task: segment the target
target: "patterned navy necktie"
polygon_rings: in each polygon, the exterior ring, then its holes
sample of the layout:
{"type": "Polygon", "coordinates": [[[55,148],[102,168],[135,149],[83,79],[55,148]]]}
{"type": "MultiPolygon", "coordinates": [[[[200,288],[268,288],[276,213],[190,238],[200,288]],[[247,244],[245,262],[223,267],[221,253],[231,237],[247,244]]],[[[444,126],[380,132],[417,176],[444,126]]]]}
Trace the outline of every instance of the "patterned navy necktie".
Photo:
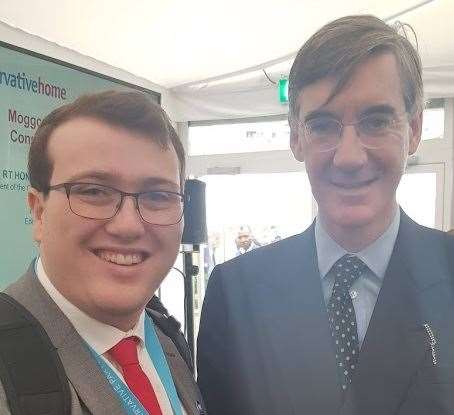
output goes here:
{"type": "Polygon", "coordinates": [[[334,276],[334,284],[332,294],[327,307],[328,314],[331,331],[335,347],[337,369],[342,390],[345,391],[351,383],[353,373],[356,368],[359,354],[359,346],[357,330],[356,316],[352,301],[350,294],[350,288],[367,267],[360,259],[352,255],[345,255],[333,265],[330,271],[334,276]]]}

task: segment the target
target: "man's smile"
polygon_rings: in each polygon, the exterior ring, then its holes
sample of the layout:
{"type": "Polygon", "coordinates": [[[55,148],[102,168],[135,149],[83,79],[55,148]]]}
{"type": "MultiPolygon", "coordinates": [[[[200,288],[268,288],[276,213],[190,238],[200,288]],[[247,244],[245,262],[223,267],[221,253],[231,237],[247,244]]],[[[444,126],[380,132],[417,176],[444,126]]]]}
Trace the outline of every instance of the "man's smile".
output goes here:
{"type": "Polygon", "coordinates": [[[142,251],[130,252],[122,252],[115,250],[101,249],[97,249],[92,252],[99,258],[107,262],[113,263],[118,265],[127,266],[136,265],[141,263],[150,255],[142,251]]]}
{"type": "Polygon", "coordinates": [[[330,180],[330,184],[338,188],[345,189],[359,189],[364,188],[368,186],[377,180],[376,176],[373,178],[362,180],[330,180]]]}

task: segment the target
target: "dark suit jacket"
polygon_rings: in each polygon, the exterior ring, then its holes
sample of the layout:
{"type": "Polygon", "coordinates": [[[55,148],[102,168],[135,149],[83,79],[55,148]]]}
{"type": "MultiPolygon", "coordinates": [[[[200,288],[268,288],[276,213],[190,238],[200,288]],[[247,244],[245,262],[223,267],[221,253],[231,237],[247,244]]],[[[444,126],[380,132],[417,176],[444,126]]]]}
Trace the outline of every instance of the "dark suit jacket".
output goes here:
{"type": "Polygon", "coordinates": [[[262,415],[334,415],[443,415],[454,414],[454,306],[453,275],[448,263],[448,256],[454,257],[454,242],[443,233],[419,226],[402,212],[400,227],[395,245],[361,351],[352,385],[343,400],[337,379],[335,358],[318,268],[313,225],[301,234],[257,250],[216,267],[210,279],[204,303],[198,342],[198,363],[199,383],[209,414],[262,415]],[[436,337],[437,366],[433,365],[429,337],[422,326],[428,322],[436,337]],[[451,251],[447,253],[448,243],[451,251]]]}
{"type": "MultiPolygon", "coordinates": [[[[123,415],[124,411],[118,399],[83,341],[70,322],[53,301],[39,282],[32,268],[24,275],[4,291],[26,307],[42,325],[57,349],[67,375],[72,397],[71,415],[94,414],[123,415]]],[[[194,380],[186,364],[179,354],[171,339],[156,328],[158,336],[167,359],[179,397],[188,415],[196,415],[200,413],[198,406],[202,400],[194,380]]],[[[0,382],[0,415],[9,414],[8,406],[3,388],[0,382]]]]}

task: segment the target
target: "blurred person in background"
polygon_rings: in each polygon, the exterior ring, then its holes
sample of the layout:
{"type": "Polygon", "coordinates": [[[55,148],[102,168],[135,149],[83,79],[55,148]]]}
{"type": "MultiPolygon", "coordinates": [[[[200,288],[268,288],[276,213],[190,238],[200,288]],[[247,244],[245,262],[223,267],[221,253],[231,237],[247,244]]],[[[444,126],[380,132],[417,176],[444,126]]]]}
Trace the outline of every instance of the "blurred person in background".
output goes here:
{"type": "Polygon", "coordinates": [[[251,251],[255,249],[260,246],[253,236],[250,226],[241,226],[238,231],[237,236],[235,240],[237,251],[236,256],[238,256],[251,251]]]}

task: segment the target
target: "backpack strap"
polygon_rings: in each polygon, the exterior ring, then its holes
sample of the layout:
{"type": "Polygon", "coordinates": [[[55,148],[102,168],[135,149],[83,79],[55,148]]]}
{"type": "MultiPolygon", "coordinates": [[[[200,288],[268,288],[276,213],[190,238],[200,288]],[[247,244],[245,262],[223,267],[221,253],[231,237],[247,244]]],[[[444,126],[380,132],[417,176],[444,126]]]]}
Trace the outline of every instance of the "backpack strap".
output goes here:
{"type": "Polygon", "coordinates": [[[194,373],[194,366],[191,352],[185,338],[180,329],[181,325],[175,318],[169,315],[166,309],[160,301],[158,297],[154,296],[147,305],[146,312],[153,320],[153,321],[165,335],[171,339],[178,351],[190,370],[193,375],[194,373]]]}
{"type": "Polygon", "coordinates": [[[71,409],[71,396],[69,386],[64,368],[56,350],[46,332],[36,318],[24,307],[11,297],[4,293],[0,293],[0,379],[5,391],[11,415],[36,415],[40,414],[53,415],[70,415],[71,409]]]}

